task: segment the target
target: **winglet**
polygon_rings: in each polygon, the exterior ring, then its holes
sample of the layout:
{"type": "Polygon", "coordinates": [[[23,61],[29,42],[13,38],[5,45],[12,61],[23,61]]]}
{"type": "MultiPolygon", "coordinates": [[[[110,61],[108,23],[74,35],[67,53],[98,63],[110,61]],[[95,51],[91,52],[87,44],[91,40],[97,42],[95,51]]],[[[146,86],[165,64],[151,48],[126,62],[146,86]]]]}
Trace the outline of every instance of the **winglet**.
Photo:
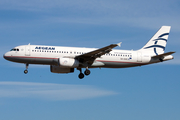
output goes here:
{"type": "Polygon", "coordinates": [[[123,42],[121,42],[117,44],[120,48],[121,47],[121,43],[123,42]]]}

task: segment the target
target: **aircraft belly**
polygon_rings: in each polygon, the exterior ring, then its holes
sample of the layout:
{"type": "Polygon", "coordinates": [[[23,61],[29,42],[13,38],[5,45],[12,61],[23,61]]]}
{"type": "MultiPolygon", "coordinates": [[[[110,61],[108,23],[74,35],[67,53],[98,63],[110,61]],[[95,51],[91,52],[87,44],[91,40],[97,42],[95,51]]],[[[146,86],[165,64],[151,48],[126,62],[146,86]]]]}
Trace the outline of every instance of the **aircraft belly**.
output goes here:
{"type": "Polygon", "coordinates": [[[19,57],[13,56],[14,57],[11,56],[4,58],[10,61],[21,63],[35,64],[39,64],[52,65],[57,65],[58,61],[58,59],[48,58],[40,58],[26,57],[21,57],[17,56],[19,57]]]}
{"type": "Polygon", "coordinates": [[[132,67],[139,66],[141,65],[136,63],[132,63],[118,62],[103,62],[104,64],[104,66],[102,67],[107,68],[121,68],[132,67]]]}

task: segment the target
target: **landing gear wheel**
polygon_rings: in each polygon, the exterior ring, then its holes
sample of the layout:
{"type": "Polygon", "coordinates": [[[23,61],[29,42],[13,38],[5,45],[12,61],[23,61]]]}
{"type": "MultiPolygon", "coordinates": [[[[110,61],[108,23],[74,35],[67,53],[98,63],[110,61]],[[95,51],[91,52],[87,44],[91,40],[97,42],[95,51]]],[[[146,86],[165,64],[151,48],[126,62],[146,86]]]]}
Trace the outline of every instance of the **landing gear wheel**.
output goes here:
{"type": "Polygon", "coordinates": [[[84,72],[85,75],[89,75],[90,74],[90,70],[86,69],[84,72]]]}
{"type": "Polygon", "coordinates": [[[80,73],[78,77],[81,79],[83,79],[84,78],[84,74],[82,73],[80,73]]]}
{"type": "Polygon", "coordinates": [[[27,74],[28,72],[28,70],[24,70],[24,73],[27,74]]]}
{"type": "Polygon", "coordinates": [[[28,69],[27,71],[29,65],[30,64],[26,63],[26,70],[24,70],[24,73],[27,74],[28,73],[28,69]]]}

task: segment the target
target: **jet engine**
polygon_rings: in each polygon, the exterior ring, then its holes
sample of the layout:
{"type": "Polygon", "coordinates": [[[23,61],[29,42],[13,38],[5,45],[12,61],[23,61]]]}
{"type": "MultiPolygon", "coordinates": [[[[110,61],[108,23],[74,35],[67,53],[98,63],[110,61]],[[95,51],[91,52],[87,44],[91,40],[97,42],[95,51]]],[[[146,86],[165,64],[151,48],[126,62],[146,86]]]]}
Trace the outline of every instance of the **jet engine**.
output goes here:
{"type": "Polygon", "coordinates": [[[75,59],[71,58],[59,58],[58,60],[60,68],[61,67],[65,67],[66,69],[66,67],[75,68],[79,66],[79,61],[75,59]]]}
{"type": "Polygon", "coordinates": [[[58,66],[52,65],[50,67],[51,72],[54,73],[73,73],[74,72],[74,68],[62,68],[58,66]]]}

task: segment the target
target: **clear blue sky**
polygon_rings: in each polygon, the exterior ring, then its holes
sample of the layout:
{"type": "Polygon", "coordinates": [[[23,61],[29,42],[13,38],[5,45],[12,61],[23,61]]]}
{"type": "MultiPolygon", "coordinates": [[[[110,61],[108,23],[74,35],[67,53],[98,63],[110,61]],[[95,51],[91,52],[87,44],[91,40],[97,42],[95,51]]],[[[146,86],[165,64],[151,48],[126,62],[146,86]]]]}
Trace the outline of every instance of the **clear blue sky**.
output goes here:
{"type": "Polygon", "coordinates": [[[127,1],[117,0],[41,0],[7,0],[1,0],[0,5],[0,45],[1,49],[0,68],[0,73],[1,77],[0,82],[0,120],[63,120],[155,120],[180,120],[180,62],[180,17],[179,13],[180,9],[180,2],[177,0],[145,0],[131,0],[127,1]],[[19,45],[25,45],[29,43],[33,44],[66,46],[87,47],[94,47],[99,48],[114,43],[122,42],[122,47],[116,49],[136,50],[142,47],[154,34],[163,25],[167,25],[172,26],[166,50],[166,52],[173,51],[177,51],[174,55],[175,59],[167,62],[140,67],[121,69],[92,69],[90,76],[86,77],[82,80],[78,79],[79,70],[69,74],[55,74],[50,72],[49,66],[30,65],[28,75],[24,74],[25,65],[7,61],[3,59],[3,54],[12,48],[19,45]]]}

